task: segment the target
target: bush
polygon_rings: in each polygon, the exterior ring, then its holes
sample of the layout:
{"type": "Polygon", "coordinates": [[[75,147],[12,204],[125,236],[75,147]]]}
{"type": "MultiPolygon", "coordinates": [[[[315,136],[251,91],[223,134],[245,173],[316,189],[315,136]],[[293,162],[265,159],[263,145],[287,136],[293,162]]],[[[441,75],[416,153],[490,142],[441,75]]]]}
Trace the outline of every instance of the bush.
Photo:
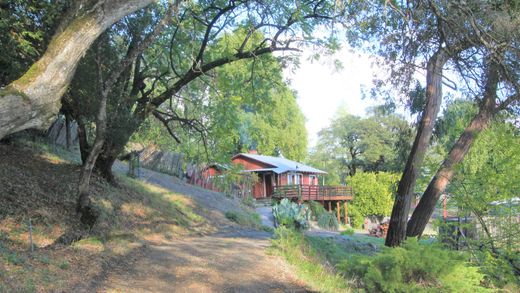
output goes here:
{"type": "Polygon", "coordinates": [[[370,216],[387,216],[391,214],[393,204],[393,200],[399,178],[399,174],[384,172],[375,173],[367,172],[357,172],[356,174],[348,179],[348,183],[353,187],[355,194],[354,200],[351,206],[363,217],[370,216]]]}
{"type": "Polygon", "coordinates": [[[234,222],[238,222],[239,218],[239,216],[236,212],[232,211],[229,211],[225,212],[225,217],[230,220],[234,222]]]}
{"type": "Polygon", "coordinates": [[[318,226],[324,229],[330,230],[337,231],[339,227],[339,224],[335,215],[331,213],[327,212],[325,212],[319,216],[317,223],[318,223],[318,226]]]}
{"type": "Polygon", "coordinates": [[[309,221],[311,214],[310,210],[304,205],[299,206],[298,204],[291,202],[285,198],[278,205],[273,206],[273,214],[276,220],[279,225],[291,228],[303,229],[307,229],[309,226],[309,221]]]}
{"type": "Polygon", "coordinates": [[[355,230],[351,228],[347,228],[346,230],[341,232],[340,234],[343,235],[351,236],[355,234],[355,230]]]}
{"type": "Polygon", "coordinates": [[[322,204],[318,202],[314,201],[309,201],[307,204],[309,207],[311,211],[313,219],[316,220],[323,214],[327,212],[322,204]]]}
{"type": "Polygon", "coordinates": [[[350,276],[358,278],[361,282],[359,286],[363,287],[369,292],[409,292],[424,291],[445,292],[483,292],[488,290],[480,286],[483,276],[476,267],[469,266],[462,254],[444,249],[433,245],[420,245],[416,239],[407,239],[402,247],[392,248],[387,248],[375,256],[355,256],[341,263],[338,268],[350,276]]]}
{"type": "Polygon", "coordinates": [[[353,228],[360,229],[364,223],[364,217],[358,210],[355,205],[352,205],[349,207],[348,214],[350,220],[350,224],[353,228]]]}

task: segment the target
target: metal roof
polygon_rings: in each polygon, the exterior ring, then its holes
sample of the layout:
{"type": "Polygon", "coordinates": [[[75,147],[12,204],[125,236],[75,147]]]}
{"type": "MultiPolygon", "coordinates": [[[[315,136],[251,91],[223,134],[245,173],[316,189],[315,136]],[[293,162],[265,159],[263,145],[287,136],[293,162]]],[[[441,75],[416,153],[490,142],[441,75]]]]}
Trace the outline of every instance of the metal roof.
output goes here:
{"type": "MultiPolygon", "coordinates": [[[[267,164],[273,166],[273,168],[263,168],[257,170],[268,171],[272,171],[278,174],[289,172],[300,172],[313,173],[326,174],[327,172],[317,169],[307,165],[280,157],[266,156],[262,155],[241,153],[233,157],[234,159],[238,156],[242,156],[267,164]]],[[[254,169],[249,171],[255,171],[254,169]]]]}

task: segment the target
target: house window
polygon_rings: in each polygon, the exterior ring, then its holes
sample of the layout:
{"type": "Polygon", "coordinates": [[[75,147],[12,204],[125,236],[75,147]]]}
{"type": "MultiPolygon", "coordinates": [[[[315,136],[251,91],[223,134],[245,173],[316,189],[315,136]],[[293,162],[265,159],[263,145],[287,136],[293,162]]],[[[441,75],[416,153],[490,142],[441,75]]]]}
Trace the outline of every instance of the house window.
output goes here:
{"type": "Polygon", "coordinates": [[[309,178],[309,184],[312,185],[316,185],[316,175],[310,175],[309,178]]]}
{"type": "Polygon", "coordinates": [[[298,185],[304,182],[301,180],[303,179],[302,174],[290,173],[288,174],[287,175],[287,185],[298,185]]]}

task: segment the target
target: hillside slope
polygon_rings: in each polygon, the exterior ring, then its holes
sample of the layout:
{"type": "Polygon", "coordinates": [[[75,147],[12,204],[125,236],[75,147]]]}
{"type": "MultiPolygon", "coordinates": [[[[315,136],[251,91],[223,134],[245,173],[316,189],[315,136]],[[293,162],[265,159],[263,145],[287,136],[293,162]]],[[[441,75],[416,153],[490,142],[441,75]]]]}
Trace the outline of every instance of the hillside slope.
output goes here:
{"type": "MultiPolygon", "coordinates": [[[[90,292],[116,290],[140,292],[171,292],[173,288],[185,290],[197,289],[263,292],[268,291],[305,291],[305,287],[279,257],[266,255],[264,248],[269,245],[269,233],[242,227],[226,219],[224,214],[231,211],[251,220],[244,223],[258,227],[252,210],[241,203],[222,194],[205,190],[185,184],[169,176],[146,170],[142,173],[144,180],[136,180],[118,175],[119,189],[108,185],[99,178],[93,177],[91,189],[93,202],[101,215],[90,236],[70,246],[52,245],[64,232],[77,229],[79,223],[74,212],[75,202],[75,186],[80,168],[69,153],[43,146],[15,143],[10,145],[0,145],[0,292],[90,292]],[[30,253],[30,227],[35,249],[30,253]],[[257,274],[251,268],[262,269],[257,274]]],[[[115,171],[126,172],[124,164],[118,164],[115,171]]]]}

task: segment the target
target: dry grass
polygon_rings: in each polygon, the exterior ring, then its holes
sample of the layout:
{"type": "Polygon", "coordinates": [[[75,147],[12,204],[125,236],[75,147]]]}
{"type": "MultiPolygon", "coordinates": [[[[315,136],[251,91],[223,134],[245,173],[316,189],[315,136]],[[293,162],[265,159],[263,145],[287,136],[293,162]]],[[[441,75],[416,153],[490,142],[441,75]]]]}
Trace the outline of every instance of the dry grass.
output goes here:
{"type": "Polygon", "coordinates": [[[57,292],[80,290],[86,281],[99,279],[113,265],[130,264],[139,257],[140,249],[145,243],[160,243],[181,235],[198,235],[214,231],[213,227],[193,210],[198,207],[188,198],[158,187],[127,178],[119,177],[120,188],[111,187],[95,176],[90,187],[93,201],[100,214],[98,222],[91,232],[90,236],[68,247],[47,247],[66,231],[77,229],[79,222],[74,212],[75,202],[75,187],[80,167],[60,155],[52,154],[40,147],[13,145],[0,145],[0,292],[57,292]],[[35,252],[29,253],[29,219],[32,225],[35,252]]]}

